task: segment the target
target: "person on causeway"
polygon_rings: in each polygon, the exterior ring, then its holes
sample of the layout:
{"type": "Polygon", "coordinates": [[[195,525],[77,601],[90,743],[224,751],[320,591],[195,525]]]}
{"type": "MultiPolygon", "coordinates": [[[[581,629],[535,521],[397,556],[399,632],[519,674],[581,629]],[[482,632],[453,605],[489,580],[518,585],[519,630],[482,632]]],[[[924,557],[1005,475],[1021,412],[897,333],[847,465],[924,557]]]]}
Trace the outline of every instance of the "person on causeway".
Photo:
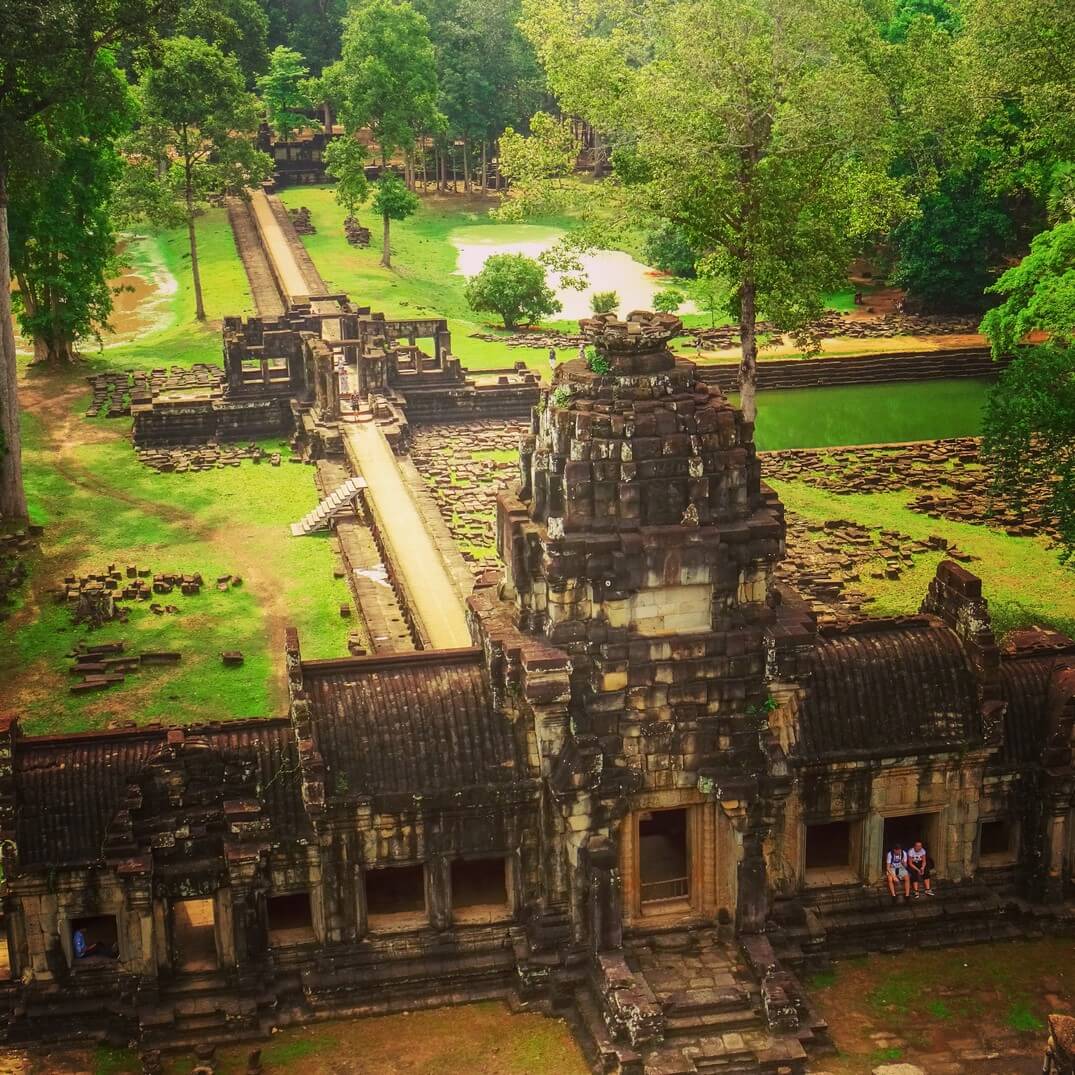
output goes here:
{"type": "Polygon", "coordinates": [[[934,896],[935,894],[931,887],[931,868],[929,855],[921,840],[916,840],[912,848],[906,852],[906,857],[914,898],[920,898],[920,886],[924,886],[927,896],[934,896]]]}
{"type": "Polygon", "coordinates": [[[897,897],[896,886],[900,882],[903,887],[903,894],[906,899],[910,894],[910,880],[907,854],[902,850],[901,845],[897,844],[886,855],[886,880],[890,894],[894,901],[897,897]]]}

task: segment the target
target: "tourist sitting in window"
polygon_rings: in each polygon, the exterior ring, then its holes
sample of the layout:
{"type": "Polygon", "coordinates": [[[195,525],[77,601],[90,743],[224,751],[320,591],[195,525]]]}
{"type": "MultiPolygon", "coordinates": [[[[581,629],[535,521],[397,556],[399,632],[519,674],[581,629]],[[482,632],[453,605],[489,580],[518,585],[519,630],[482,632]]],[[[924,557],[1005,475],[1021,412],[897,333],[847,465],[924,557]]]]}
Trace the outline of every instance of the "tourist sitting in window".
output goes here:
{"type": "Polygon", "coordinates": [[[86,931],[80,928],[73,932],[73,947],[76,960],[94,956],[100,956],[114,959],[118,957],[118,945],[107,946],[102,942],[87,942],[86,931]]]}
{"type": "Polygon", "coordinates": [[[907,865],[913,890],[913,898],[920,898],[920,887],[924,886],[926,894],[931,897],[935,895],[931,887],[932,862],[921,840],[916,840],[912,848],[906,852],[907,865]]]}
{"type": "Polygon", "coordinates": [[[907,898],[910,894],[910,887],[911,883],[908,868],[908,859],[900,844],[896,844],[886,855],[886,880],[890,894],[895,901],[897,897],[896,887],[898,883],[903,885],[903,897],[907,898]]]}

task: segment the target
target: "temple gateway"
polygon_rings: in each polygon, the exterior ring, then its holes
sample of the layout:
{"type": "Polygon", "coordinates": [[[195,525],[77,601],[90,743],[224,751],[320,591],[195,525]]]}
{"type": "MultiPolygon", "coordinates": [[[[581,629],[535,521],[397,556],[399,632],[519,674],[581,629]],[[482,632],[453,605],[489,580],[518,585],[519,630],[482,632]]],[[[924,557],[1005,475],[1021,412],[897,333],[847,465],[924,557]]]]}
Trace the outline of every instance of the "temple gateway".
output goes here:
{"type": "Polygon", "coordinates": [[[641,313],[584,322],[596,353],[562,365],[535,407],[515,486],[499,494],[497,539],[504,570],[485,574],[467,602],[472,647],[331,660],[305,660],[295,631],[286,640],[290,712],[277,718],[50,737],[23,737],[13,717],[2,723],[3,999],[12,1040],[90,1035],[155,1047],[240,1038],[331,1013],[364,1013],[495,996],[571,1017],[597,1069],[609,1073],[799,1072],[827,1031],[798,985],[797,973],[832,954],[866,950],[913,932],[920,943],[1025,934],[1072,923],[1075,888],[1075,642],[1040,629],[996,639],[978,578],[951,561],[941,563],[916,616],[820,626],[794,590],[773,580],[784,551],[784,509],[763,480],[750,422],[667,345],[681,326],[673,316],[641,313]],[[880,885],[885,847],[922,838],[936,864],[938,898],[894,906],[880,885]]]}

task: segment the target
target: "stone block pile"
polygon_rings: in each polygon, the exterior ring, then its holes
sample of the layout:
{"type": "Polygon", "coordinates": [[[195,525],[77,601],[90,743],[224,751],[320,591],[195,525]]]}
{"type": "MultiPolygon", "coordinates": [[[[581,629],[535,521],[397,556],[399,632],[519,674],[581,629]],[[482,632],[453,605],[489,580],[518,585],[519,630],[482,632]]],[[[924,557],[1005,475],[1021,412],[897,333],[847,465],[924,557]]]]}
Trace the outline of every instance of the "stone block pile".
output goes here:
{"type": "Polygon", "coordinates": [[[137,454],[140,462],[159,473],[182,473],[207,471],[231,466],[238,467],[244,459],[256,464],[267,462],[272,466],[279,466],[282,459],[280,451],[266,451],[254,442],[246,445],[209,445],[189,447],[138,449],[137,454]]]}
{"type": "Polygon", "coordinates": [[[70,694],[80,694],[100,691],[124,682],[128,675],[136,673],[146,666],[173,665],[181,661],[181,653],[174,651],[148,651],[135,655],[126,651],[126,643],[123,639],[113,642],[94,644],[78,643],[67,656],[71,661],[70,674],[78,679],[70,688],[70,694]]]}
{"type": "Polygon", "coordinates": [[[499,344],[505,344],[509,347],[542,350],[546,351],[551,348],[575,348],[587,342],[586,336],[580,333],[570,333],[552,329],[530,331],[518,331],[506,336],[480,332],[470,333],[471,338],[499,344]]]}
{"type": "MultiPolygon", "coordinates": [[[[199,595],[205,583],[202,573],[154,572],[149,568],[130,563],[122,568],[113,563],[108,565],[103,571],[67,576],[62,589],[56,592],[56,599],[69,607],[75,622],[95,627],[112,620],[126,622],[127,610],[121,603],[147,602],[150,611],[158,615],[179,613],[179,607],[161,602],[155,599],[177,593],[187,597],[199,595]]],[[[242,582],[237,576],[224,575],[217,580],[217,589],[224,591],[242,582]]]]}
{"type": "Polygon", "coordinates": [[[303,206],[296,208],[291,208],[288,210],[295,232],[300,235],[311,235],[316,234],[316,229],[312,222],[310,211],[308,207],[303,206]]]}
{"type": "Polygon", "coordinates": [[[354,216],[348,216],[344,222],[344,228],[346,240],[349,244],[364,248],[369,246],[371,241],[371,234],[370,229],[360,224],[354,216]]]}
{"type": "Polygon", "coordinates": [[[980,457],[980,441],[976,438],[954,438],[945,440],[902,445],[771,452],[765,458],[766,478],[797,481],[826,491],[841,494],[913,491],[906,506],[931,518],[988,526],[1013,536],[1028,537],[1043,535],[1056,542],[1059,533],[1047,512],[1048,489],[1041,483],[1028,491],[1020,508],[990,494],[987,469],[980,457]]]}

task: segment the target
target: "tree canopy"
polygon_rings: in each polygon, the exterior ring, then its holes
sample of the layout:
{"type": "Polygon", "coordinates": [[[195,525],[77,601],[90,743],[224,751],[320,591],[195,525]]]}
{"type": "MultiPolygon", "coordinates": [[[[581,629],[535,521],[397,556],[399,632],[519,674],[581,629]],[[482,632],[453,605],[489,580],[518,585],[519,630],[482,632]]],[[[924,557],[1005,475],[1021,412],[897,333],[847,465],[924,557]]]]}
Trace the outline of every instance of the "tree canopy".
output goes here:
{"type": "Polygon", "coordinates": [[[162,223],[183,222],[187,225],[197,318],[204,321],[205,311],[198,261],[195,221],[211,194],[240,193],[270,175],[271,160],[252,146],[258,123],[257,101],[245,89],[243,76],[235,57],[222,54],[219,48],[202,40],[178,36],[164,41],[158,62],[144,72],[139,84],[140,124],[128,147],[133,162],[127,197],[131,211],[162,223]]]}
{"type": "Polygon", "coordinates": [[[892,145],[891,108],[884,84],[871,67],[869,52],[881,42],[875,27],[855,0],[805,0],[790,6],[780,0],[682,0],[638,6],[622,0],[601,0],[582,9],[568,0],[526,0],[524,26],[564,111],[582,116],[610,141],[614,174],[638,216],[654,225],[673,224],[703,256],[708,272],[730,279],[742,336],[741,399],[745,414],[753,420],[757,350],[756,324],[762,313],[781,330],[803,330],[821,311],[823,294],[842,283],[857,240],[884,228],[901,205],[899,184],[887,174],[892,145]]]}
{"type": "Polygon", "coordinates": [[[277,46],[270,55],[266,74],[257,79],[257,88],[265,107],[270,127],[280,141],[287,141],[296,130],[304,126],[310,126],[315,124],[303,111],[313,108],[315,102],[312,90],[309,70],[300,54],[294,50],[283,46],[277,46]]]}
{"type": "Polygon", "coordinates": [[[501,315],[505,328],[512,329],[521,323],[534,323],[561,310],[562,306],[546,283],[544,267],[538,262],[521,254],[498,254],[489,257],[478,274],[469,280],[465,288],[465,296],[468,303],[474,310],[492,312],[501,315]]]}

